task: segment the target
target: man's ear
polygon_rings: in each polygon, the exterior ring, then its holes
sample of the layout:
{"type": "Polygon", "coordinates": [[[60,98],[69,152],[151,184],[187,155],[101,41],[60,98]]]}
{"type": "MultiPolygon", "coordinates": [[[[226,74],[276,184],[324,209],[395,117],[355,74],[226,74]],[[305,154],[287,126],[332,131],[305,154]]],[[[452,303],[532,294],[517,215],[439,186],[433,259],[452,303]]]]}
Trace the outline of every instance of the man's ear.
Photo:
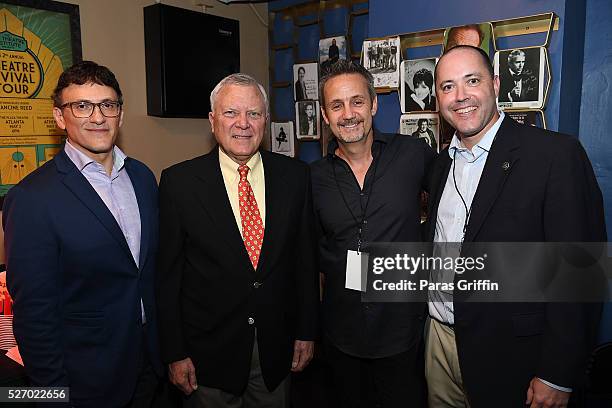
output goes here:
{"type": "Polygon", "coordinates": [[[494,75],[493,82],[494,89],[496,97],[496,99],[499,95],[500,85],[500,80],[498,75],[494,75]]]}
{"type": "Polygon", "coordinates": [[[211,127],[211,130],[214,135],[214,113],[210,111],[208,116],[211,127]]]}
{"type": "Polygon", "coordinates": [[[325,112],[324,106],[321,106],[320,108],[321,114],[324,120],[327,125],[331,125],[330,124],[329,120],[325,112]]]}
{"type": "Polygon", "coordinates": [[[378,106],[377,100],[377,96],[375,96],[372,102],[372,108],[371,110],[372,116],[375,116],[377,112],[378,106]]]}
{"type": "Polygon", "coordinates": [[[54,107],[53,110],[53,116],[57,125],[60,129],[65,130],[66,128],[65,119],[64,121],[62,110],[58,107],[54,107]]]}

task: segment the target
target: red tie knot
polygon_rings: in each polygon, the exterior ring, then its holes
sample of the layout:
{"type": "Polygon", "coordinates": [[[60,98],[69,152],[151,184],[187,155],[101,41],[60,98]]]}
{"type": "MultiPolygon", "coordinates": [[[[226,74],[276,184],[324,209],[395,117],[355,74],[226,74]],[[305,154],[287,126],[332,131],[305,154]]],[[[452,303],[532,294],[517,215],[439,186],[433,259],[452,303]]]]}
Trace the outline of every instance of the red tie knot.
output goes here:
{"type": "Polygon", "coordinates": [[[247,180],[247,175],[250,169],[249,168],[246,164],[239,166],[238,171],[240,175],[240,181],[242,182],[247,180]]]}

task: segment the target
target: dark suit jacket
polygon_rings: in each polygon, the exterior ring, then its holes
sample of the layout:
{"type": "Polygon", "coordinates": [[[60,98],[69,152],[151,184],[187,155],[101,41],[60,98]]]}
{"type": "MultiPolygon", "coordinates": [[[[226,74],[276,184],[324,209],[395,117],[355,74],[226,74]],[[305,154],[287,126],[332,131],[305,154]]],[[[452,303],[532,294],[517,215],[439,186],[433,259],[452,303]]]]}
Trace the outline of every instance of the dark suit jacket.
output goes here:
{"type": "Polygon", "coordinates": [[[125,166],[134,188],[141,217],[140,265],[136,265],[119,225],[94,189],[62,150],[55,158],[39,168],[10,190],[4,202],[3,217],[9,290],[14,299],[14,331],[29,379],[35,386],[69,386],[71,400],[78,406],[117,406],[127,403],[135,389],[142,347],[141,298],[144,304],[148,327],[146,342],[155,369],[161,374],[162,366],[159,359],[154,291],[155,260],[158,240],[157,219],[157,187],[155,177],[145,165],[133,159],[126,158],[125,166]]]}
{"type": "Polygon", "coordinates": [[[524,70],[520,77],[521,79],[521,91],[519,97],[511,101],[508,95],[515,86],[514,78],[511,72],[507,69],[504,76],[503,74],[500,78],[500,85],[499,102],[513,102],[534,101],[538,101],[538,80],[536,75],[530,70],[524,70]]]}
{"type": "Polygon", "coordinates": [[[248,256],[230,205],[219,164],[218,147],[207,154],[165,169],[160,180],[160,249],[158,280],[158,304],[160,320],[162,359],[168,363],[190,357],[194,363],[198,384],[221,389],[240,395],[247,385],[256,327],[260,359],[265,383],[271,391],[289,374],[295,339],[313,340],[317,334],[318,278],[314,265],[313,221],[309,170],[306,164],[277,154],[261,151],[265,176],[266,214],[264,240],[258,267],[254,270],[248,256]]]}
{"type": "Polygon", "coordinates": [[[306,90],[305,91],[305,86],[304,84],[304,89],[301,85],[299,80],[295,82],[295,87],[296,101],[301,101],[307,99],[306,90]]]}
{"type": "Polygon", "coordinates": [[[315,132],[311,135],[308,133],[309,129],[309,122],[307,117],[306,114],[304,114],[300,116],[299,126],[300,130],[300,135],[305,136],[315,136],[317,133],[317,119],[316,114],[313,118],[314,121],[313,126],[313,132],[315,132]]]}
{"type": "MultiPolygon", "coordinates": [[[[586,153],[576,138],[516,123],[506,115],[494,141],[475,195],[464,242],[561,242],[606,241],[602,197],[586,153]],[[504,170],[505,161],[511,166],[504,170]]],[[[597,327],[600,313],[599,304],[586,305],[562,303],[489,303],[485,306],[477,303],[461,302],[461,294],[455,292],[455,332],[461,370],[468,397],[473,408],[490,407],[493,400],[496,407],[523,407],[529,382],[534,375],[557,385],[576,388],[579,384],[597,327]]],[[[439,202],[452,162],[446,148],[440,155],[432,172],[429,218],[425,227],[428,239],[433,240],[439,202]]]]}

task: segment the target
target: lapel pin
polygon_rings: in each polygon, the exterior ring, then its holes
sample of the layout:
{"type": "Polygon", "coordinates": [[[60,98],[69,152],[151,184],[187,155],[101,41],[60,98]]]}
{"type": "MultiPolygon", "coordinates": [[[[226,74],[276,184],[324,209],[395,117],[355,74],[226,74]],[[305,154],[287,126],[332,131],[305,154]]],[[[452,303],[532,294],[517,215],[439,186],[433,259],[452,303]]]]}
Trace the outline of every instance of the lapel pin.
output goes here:
{"type": "Polygon", "coordinates": [[[507,161],[502,164],[502,168],[505,172],[506,171],[510,168],[510,163],[507,161]]]}

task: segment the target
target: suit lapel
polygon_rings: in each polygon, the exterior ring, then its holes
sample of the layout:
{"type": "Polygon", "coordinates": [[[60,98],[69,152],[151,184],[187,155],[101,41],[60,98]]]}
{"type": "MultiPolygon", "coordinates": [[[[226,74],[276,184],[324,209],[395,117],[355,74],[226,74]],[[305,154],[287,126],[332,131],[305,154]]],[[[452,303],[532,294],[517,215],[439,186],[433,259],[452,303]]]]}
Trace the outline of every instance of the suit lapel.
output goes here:
{"type": "Polygon", "coordinates": [[[148,201],[146,193],[143,189],[144,187],[144,183],[140,183],[132,166],[132,161],[127,157],[125,163],[125,168],[130,178],[131,183],[134,189],[139,211],[141,227],[141,235],[139,257],[139,269],[142,269],[147,256],[151,231],[152,222],[150,221],[153,216],[151,206],[148,201]]]}
{"type": "Polygon", "coordinates": [[[55,162],[59,172],[64,174],[62,181],[66,186],[92,213],[108,231],[126,253],[133,261],[133,257],[123,233],[114,217],[92,186],[76,167],[68,157],[63,149],[55,156],[55,162]]]}
{"type": "Polygon", "coordinates": [[[216,225],[219,236],[225,239],[231,251],[235,253],[243,263],[247,263],[252,266],[241,235],[236,222],[227,193],[220,167],[219,158],[218,147],[208,154],[200,159],[200,167],[196,172],[196,178],[200,183],[201,188],[199,187],[195,189],[195,193],[202,206],[216,225]]]}
{"type": "Polygon", "coordinates": [[[472,203],[471,212],[465,237],[466,242],[473,241],[477,235],[492,206],[493,206],[507,179],[518,159],[519,147],[518,139],[515,136],[516,131],[510,118],[506,117],[503,121],[497,133],[496,137],[489,154],[472,203]]]}
{"type": "Polygon", "coordinates": [[[280,236],[279,231],[287,220],[285,214],[287,210],[287,201],[292,198],[283,196],[288,190],[287,181],[285,177],[285,173],[282,168],[277,166],[277,162],[270,152],[261,151],[262,160],[264,165],[266,210],[264,239],[257,269],[258,273],[265,273],[270,269],[265,267],[274,259],[273,248],[274,237],[280,236]]]}

